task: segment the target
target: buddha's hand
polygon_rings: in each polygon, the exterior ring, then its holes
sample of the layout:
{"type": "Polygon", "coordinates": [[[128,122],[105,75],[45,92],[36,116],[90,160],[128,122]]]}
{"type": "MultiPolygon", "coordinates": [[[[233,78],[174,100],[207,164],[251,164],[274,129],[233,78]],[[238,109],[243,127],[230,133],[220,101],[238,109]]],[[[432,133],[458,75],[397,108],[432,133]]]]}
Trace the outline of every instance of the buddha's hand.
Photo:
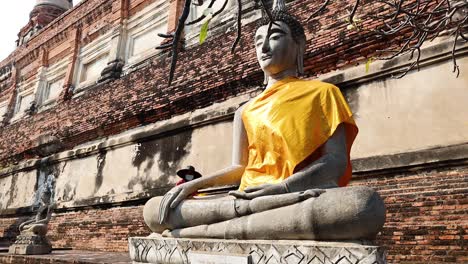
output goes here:
{"type": "Polygon", "coordinates": [[[300,192],[300,195],[301,199],[306,200],[310,198],[314,198],[318,197],[326,191],[327,190],[321,189],[310,189],[302,192],[300,192]]]}
{"type": "Polygon", "coordinates": [[[159,224],[163,224],[167,218],[170,210],[176,208],[179,204],[179,203],[198,190],[198,187],[192,182],[188,182],[181,185],[177,186],[173,188],[168,192],[164,195],[161,201],[159,211],[159,224]]]}
{"type": "Polygon", "coordinates": [[[251,187],[247,187],[243,192],[241,191],[233,191],[229,192],[229,194],[239,199],[246,199],[250,200],[261,196],[274,195],[282,194],[287,193],[289,192],[287,187],[285,183],[279,183],[275,184],[264,184],[257,186],[251,187]]]}

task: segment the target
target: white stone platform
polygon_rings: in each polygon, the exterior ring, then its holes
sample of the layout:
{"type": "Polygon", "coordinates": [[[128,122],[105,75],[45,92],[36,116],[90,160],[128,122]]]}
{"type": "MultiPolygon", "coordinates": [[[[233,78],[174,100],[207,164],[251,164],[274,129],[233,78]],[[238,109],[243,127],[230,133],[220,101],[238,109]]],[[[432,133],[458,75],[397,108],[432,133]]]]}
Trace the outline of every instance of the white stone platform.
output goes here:
{"type": "MultiPolygon", "coordinates": [[[[207,239],[174,239],[151,236],[149,237],[137,237],[129,238],[129,248],[130,256],[134,264],[148,263],[157,264],[195,264],[190,254],[194,252],[201,253],[207,255],[214,253],[218,255],[230,256],[244,256],[247,262],[236,262],[233,257],[231,261],[221,261],[225,264],[241,263],[262,264],[386,264],[386,251],[381,247],[369,245],[370,243],[361,241],[351,242],[326,242],[287,240],[279,241],[253,240],[229,240],[207,239]]],[[[212,261],[204,262],[196,261],[196,263],[216,263],[212,261]]]]}

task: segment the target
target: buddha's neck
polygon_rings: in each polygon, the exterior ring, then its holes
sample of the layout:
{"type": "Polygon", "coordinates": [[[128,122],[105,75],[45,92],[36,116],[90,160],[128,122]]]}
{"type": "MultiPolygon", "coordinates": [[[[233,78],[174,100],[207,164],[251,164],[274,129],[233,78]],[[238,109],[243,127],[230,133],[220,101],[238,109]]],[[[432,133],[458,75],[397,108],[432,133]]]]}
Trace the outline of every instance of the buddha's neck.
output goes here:
{"type": "Polygon", "coordinates": [[[268,82],[266,88],[268,88],[275,84],[277,82],[285,78],[290,77],[298,77],[297,70],[295,69],[288,69],[286,70],[285,70],[276,74],[272,74],[268,76],[268,82]]]}

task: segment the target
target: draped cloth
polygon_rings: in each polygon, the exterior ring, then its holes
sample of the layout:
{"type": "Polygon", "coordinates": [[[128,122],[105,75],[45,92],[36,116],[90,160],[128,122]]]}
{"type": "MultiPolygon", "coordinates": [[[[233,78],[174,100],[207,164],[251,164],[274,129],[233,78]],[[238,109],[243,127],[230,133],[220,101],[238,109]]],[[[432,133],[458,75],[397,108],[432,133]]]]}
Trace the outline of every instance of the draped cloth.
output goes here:
{"type": "Polygon", "coordinates": [[[268,183],[279,183],[291,176],[303,161],[312,162],[321,156],[319,149],[333,134],[340,124],[345,124],[348,164],[345,174],[339,180],[339,186],[345,186],[350,182],[352,170],[350,160],[351,147],[358,132],[352,113],[341,92],[336,86],[316,80],[308,81],[302,80],[292,77],[287,77],[268,88],[246,105],[243,111],[242,116],[248,139],[248,163],[242,177],[239,190],[243,190],[247,187],[268,183]]]}

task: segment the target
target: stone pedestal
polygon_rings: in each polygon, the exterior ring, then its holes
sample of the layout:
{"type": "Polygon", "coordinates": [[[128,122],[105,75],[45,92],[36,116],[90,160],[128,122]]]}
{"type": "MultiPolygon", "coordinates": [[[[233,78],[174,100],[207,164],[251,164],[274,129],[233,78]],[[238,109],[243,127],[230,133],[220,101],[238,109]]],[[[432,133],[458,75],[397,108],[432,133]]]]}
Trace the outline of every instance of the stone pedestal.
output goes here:
{"type": "Polygon", "coordinates": [[[35,235],[19,235],[16,240],[14,244],[9,247],[9,254],[24,255],[35,255],[48,254],[52,252],[52,247],[50,243],[46,237],[35,235]]]}
{"type": "MultiPolygon", "coordinates": [[[[386,264],[386,253],[384,249],[362,241],[350,242],[333,242],[299,241],[295,240],[285,241],[247,240],[249,241],[233,240],[197,239],[178,239],[164,238],[154,235],[147,237],[139,237],[129,238],[129,248],[130,256],[134,264],[148,263],[159,264],[188,264],[203,263],[198,261],[193,261],[192,253],[209,255],[215,253],[216,255],[233,256],[244,256],[248,263],[263,264],[349,264],[386,264]]],[[[225,264],[238,263],[242,262],[228,262],[224,261],[225,264]]],[[[205,263],[212,263],[211,260],[205,263]]]]}

